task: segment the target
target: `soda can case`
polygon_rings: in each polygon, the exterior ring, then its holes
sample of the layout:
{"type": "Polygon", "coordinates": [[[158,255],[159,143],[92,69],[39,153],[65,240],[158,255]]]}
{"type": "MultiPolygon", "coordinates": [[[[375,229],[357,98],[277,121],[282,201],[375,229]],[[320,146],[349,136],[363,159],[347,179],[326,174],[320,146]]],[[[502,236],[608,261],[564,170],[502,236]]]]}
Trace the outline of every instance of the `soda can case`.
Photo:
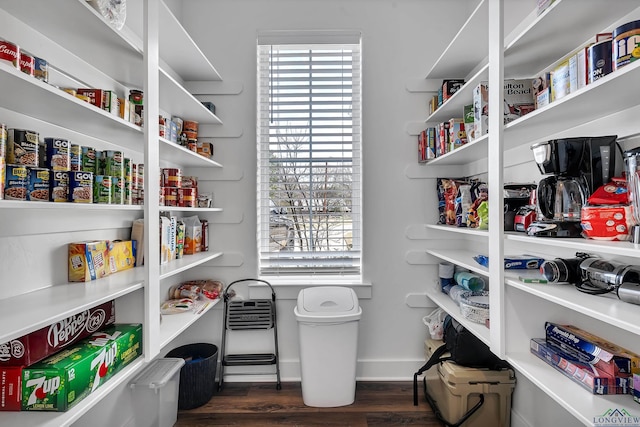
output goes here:
{"type": "Polygon", "coordinates": [[[22,370],[22,411],[47,411],[64,412],[71,408],[95,391],[142,354],[142,324],[115,324],[50,357],[22,370]]]}

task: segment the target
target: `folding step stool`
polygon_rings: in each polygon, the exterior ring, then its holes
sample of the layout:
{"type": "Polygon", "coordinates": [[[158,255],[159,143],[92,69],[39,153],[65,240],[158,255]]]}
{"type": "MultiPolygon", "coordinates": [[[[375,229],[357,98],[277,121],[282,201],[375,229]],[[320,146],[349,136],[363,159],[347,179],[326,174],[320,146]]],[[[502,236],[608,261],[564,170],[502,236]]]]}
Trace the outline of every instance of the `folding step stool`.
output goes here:
{"type": "MultiPolygon", "coordinates": [[[[275,372],[244,373],[247,375],[275,375],[277,380],[276,389],[281,389],[277,332],[276,297],[272,286],[266,281],[258,279],[243,279],[231,282],[223,292],[224,308],[224,323],[221,347],[221,366],[219,379],[218,390],[222,390],[225,372],[225,366],[275,365],[275,372]],[[255,330],[269,330],[273,330],[274,346],[274,353],[232,354],[225,354],[225,347],[228,331],[255,330]],[[229,292],[234,285],[242,282],[260,282],[266,284],[271,289],[271,299],[230,300],[229,292]]],[[[242,375],[242,373],[233,372],[234,375],[242,375]]]]}

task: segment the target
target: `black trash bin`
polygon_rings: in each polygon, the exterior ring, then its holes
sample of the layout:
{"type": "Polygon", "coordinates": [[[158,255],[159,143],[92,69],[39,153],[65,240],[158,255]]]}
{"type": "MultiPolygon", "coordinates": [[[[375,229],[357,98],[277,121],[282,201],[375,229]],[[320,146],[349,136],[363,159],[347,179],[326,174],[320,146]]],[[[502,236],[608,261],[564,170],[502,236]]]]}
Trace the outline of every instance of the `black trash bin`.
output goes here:
{"type": "Polygon", "coordinates": [[[178,409],[192,409],[203,405],[209,401],[213,395],[217,384],[215,380],[216,374],[218,354],[218,349],[216,345],[208,343],[195,343],[178,347],[167,353],[166,357],[181,358],[185,359],[185,365],[181,368],[180,377],[178,403],[178,409]]]}

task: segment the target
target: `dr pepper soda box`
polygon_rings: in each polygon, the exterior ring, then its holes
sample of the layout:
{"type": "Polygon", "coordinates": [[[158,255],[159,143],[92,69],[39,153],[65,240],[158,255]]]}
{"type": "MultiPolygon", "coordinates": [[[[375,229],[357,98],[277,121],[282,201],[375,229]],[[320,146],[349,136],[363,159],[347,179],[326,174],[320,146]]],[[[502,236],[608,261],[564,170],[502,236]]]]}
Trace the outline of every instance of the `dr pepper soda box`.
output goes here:
{"type": "Polygon", "coordinates": [[[122,369],[142,354],[142,324],[114,324],[68,348],[36,364],[23,369],[22,378],[22,411],[53,411],[62,412],[69,409],[92,393],[122,369]]]}
{"type": "Polygon", "coordinates": [[[0,344],[0,373],[3,366],[29,366],[43,359],[84,338],[106,326],[115,322],[115,301],[113,300],[88,309],[16,339],[0,344]]]}

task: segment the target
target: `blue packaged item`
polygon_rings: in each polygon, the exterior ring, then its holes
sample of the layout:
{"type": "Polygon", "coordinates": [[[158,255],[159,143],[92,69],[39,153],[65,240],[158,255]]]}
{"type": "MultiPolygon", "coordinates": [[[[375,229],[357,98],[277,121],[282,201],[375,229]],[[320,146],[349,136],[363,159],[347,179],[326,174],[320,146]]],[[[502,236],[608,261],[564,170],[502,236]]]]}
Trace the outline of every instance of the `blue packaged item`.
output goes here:
{"type": "MultiPolygon", "coordinates": [[[[534,270],[539,269],[544,261],[544,259],[531,255],[523,255],[519,256],[506,256],[504,259],[504,269],[530,269],[534,270]]],[[[481,265],[488,268],[489,264],[489,257],[485,255],[478,255],[473,258],[477,262],[481,265]]]]}

